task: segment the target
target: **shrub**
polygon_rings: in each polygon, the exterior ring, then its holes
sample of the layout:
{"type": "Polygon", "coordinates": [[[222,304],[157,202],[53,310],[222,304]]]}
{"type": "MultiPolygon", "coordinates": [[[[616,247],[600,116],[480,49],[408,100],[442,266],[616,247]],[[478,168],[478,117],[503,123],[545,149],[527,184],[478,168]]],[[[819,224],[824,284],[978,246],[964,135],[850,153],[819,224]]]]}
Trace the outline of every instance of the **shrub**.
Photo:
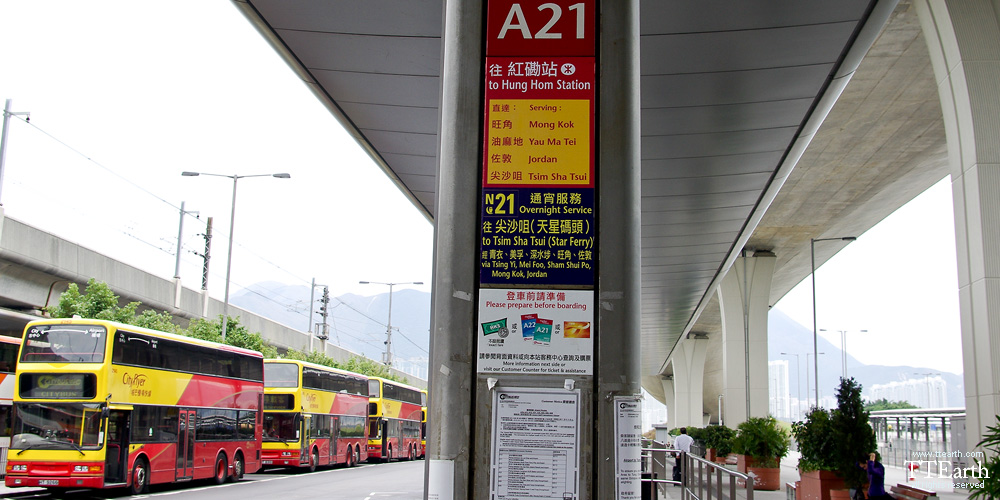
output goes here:
{"type": "Polygon", "coordinates": [[[758,467],[769,468],[777,467],[780,461],[788,452],[790,441],[788,431],[781,427],[774,417],[752,417],[737,426],[737,434],[733,442],[733,452],[745,455],[753,460],[758,467]]]}

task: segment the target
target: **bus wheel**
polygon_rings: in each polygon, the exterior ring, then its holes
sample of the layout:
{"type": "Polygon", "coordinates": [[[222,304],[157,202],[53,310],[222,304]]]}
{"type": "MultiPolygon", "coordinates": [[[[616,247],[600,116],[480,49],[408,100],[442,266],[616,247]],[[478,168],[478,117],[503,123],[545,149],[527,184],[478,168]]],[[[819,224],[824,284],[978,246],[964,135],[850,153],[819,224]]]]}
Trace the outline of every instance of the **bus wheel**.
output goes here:
{"type": "Polygon", "coordinates": [[[355,450],[354,460],[353,463],[355,466],[359,464],[361,459],[360,446],[358,446],[355,450]]]}
{"type": "Polygon", "coordinates": [[[318,450],[314,448],[311,454],[310,461],[308,469],[309,472],[314,472],[316,471],[319,458],[318,450]]]}
{"type": "Polygon", "coordinates": [[[392,458],[392,446],[388,444],[387,448],[386,457],[385,455],[384,459],[386,463],[391,462],[392,458]]]}
{"type": "Polygon", "coordinates": [[[228,464],[224,454],[220,453],[217,457],[215,465],[215,473],[213,477],[213,483],[217,485],[224,484],[228,477],[228,464]]]}
{"type": "Polygon", "coordinates": [[[234,458],[233,473],[230,479],[234,482],[240,481],[243,477],[245,472],[245,465],[242,453],[237,453],[234,458]]]}
{"type": "Polygon", "coordinates": [[[132,473],[132,478],[130,490],[133,495],[138,495],[148,492],[149,482],[149,468],[148,464],[144,458],[138,458],[135,462],[132,473]]]}
{"type": "Polygon", "coordinates": [[[346,467],[352,467],[355,465],[354,460],[354,452],[351,446],[348,446],[346,460],[346,467]]]}

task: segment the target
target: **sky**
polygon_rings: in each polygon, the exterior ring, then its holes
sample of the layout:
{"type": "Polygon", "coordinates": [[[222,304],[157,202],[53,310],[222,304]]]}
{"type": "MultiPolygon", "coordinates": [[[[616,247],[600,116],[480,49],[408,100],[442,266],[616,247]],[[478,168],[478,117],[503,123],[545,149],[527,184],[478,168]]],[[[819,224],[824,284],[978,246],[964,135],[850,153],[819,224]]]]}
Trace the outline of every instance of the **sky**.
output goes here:
{"type": "Polygon", "coordinates": [[[373,162],[228,0],[184,0],[175,2],[4,0],[0,7],[5,26],[0,32],[0,98],[12,100],[12,111],[30,111],[30,124],[12,118],[0,202],[9,216],[167,278],[173,277],[181,203],[201,218],[187,217],[184,223],[181,279],[186,286],[200,288],[202,258],[205,220],[214,217],[210,292],[223,296],[233,180],[220,177],[181,177],[182,171],[237,175],[290,173],[291,179],[264,177],[238,180],[231,290],[265,280],[308,286],[311,280],[330,286],[333,296],[348,292],[371,296],[389,290],[385,285],[358,285],[358,281],[428,283],[419,289],[430,291],[433,228],[373,162]]]}
{"type": "MultiPolygon", "coordinates": [[[[263,281],[307,285],[313,277],[335,296],[348,292],[371,296],[388,290],[385,286],[357,284],[361,280],[387,282],[423,281],[422,291],[431,289],[432,226],[396,188],[228,0],[180,0],[176,2],[0,0],[0,62],[0,98],[13,100],[12,110],[31,112],[30,125],[17,118],[11,121],[5,170],[0,195],[5,214],[166,278],[173,276],[181,201],[201,218],[185,218],[180,278],[187,287],[200,287],[202,239],[206,217],[215,218],[209,291],[222,297],[233,182],[221,177],[181,177],[182,170],[240,176],[289,172],[291,179],[253,178],[238,181],[232,290],[263,281]]],[[[864,363],[916,365],[960,374],[961,370],[955,246],[950,184],[946,179],[863,235],[817,271],[817,318],[820,329],[848,330],[848,353],[864,363]]],[[[813,325],[809,277],[775,306],[805,326],[813,325]]],[[[839,333],[827,337],[839,346],[839,333]]]]}

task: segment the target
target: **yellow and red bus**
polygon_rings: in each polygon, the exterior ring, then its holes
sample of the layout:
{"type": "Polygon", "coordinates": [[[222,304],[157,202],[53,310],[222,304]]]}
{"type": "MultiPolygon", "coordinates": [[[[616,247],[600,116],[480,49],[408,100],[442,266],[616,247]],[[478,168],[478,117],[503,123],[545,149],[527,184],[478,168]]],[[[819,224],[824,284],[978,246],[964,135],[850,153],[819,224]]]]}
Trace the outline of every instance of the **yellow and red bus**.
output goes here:
{"type": "Polygon", "coordinates": [[[265,382],[262,467],[306,467],[313,472],[317,467],[339,464],[353,466],[368,458],[367,449],[366,421],[368,402],[368,378],[362,375],[302,361],[280,359],[269,359],[264,362],[265,382]]]}
{"type": "Polygon", "coordinates": [[[92,319],[61,319],[30,322],[25,329],[16,374],[13,432],[6,468],[6,486],[40,486],[54,489],[128,487],[135,495],[148,490],[148,485],[209,478],[217,483],[240,479],[244,473],[259,470],[263,395],[263,356],[258,352],[112,322],[92,319]]]}
{"type": "Polygon", "coordinates": [[[15,378],[14,373],[16,368],[18,351],[21,342],[21,338],[9,337],[0,335],[0,470],[4,470],[4,466],[6,459],[6,453],[10,443],[12,418],[12,404],[14,392],[15,378]]]}
{"type": "Polygon", "coordinates": [[[369,377],[368,457],[370,461],[389,461],[395,459],[416,459],[421,446],[422,396],[420,389],[396,382],[376,377],[369,377]]]}

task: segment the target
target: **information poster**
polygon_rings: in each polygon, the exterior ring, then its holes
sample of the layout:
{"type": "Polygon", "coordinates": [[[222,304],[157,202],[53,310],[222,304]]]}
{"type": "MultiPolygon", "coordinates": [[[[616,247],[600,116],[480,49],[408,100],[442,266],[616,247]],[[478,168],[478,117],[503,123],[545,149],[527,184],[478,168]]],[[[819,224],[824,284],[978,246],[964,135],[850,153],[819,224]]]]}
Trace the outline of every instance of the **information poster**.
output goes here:
{"type": "Polygon", "coordinates": [[[596,261],[593,189],[491,189],[484,192],[481,252],[481,284],[520,284],[538,286],[555,284],[593,286],[596,261]]]}
{"type": "Polygon", "coordinates": [[[592,375],[597,248],[596,187],[596,3],[591,0],[548,0],[544,2],[524,2],[520,0],[488,0],[483,115],[481,202],[478,350],[478,373],[519,373],[565,375],[592,375]]]}
{"type": "Polygon", "coordinates": [[[493,394],[491,478],[491,500],[576,500],[579,496],[577,489],[579,482],[579,439],[580,391],[533,388],[498,388],[493,394]]]}
{"type": "Polygon", "coordinates": [[[641,447],[642,441],[641,410],[641,400],[639,396],[620,396],[615,398],[616,417],[615,424],[616,454],[617,500],[639,500],[641,496],[641,447]]]}
{"type": "Polygon", "coordinates": [[[593,329],[593,292],[588,290],[563,290],[481,289],[480,294],[478,344],[478,369],[479,373],[564,374],[592,375],[593,329]]]}

